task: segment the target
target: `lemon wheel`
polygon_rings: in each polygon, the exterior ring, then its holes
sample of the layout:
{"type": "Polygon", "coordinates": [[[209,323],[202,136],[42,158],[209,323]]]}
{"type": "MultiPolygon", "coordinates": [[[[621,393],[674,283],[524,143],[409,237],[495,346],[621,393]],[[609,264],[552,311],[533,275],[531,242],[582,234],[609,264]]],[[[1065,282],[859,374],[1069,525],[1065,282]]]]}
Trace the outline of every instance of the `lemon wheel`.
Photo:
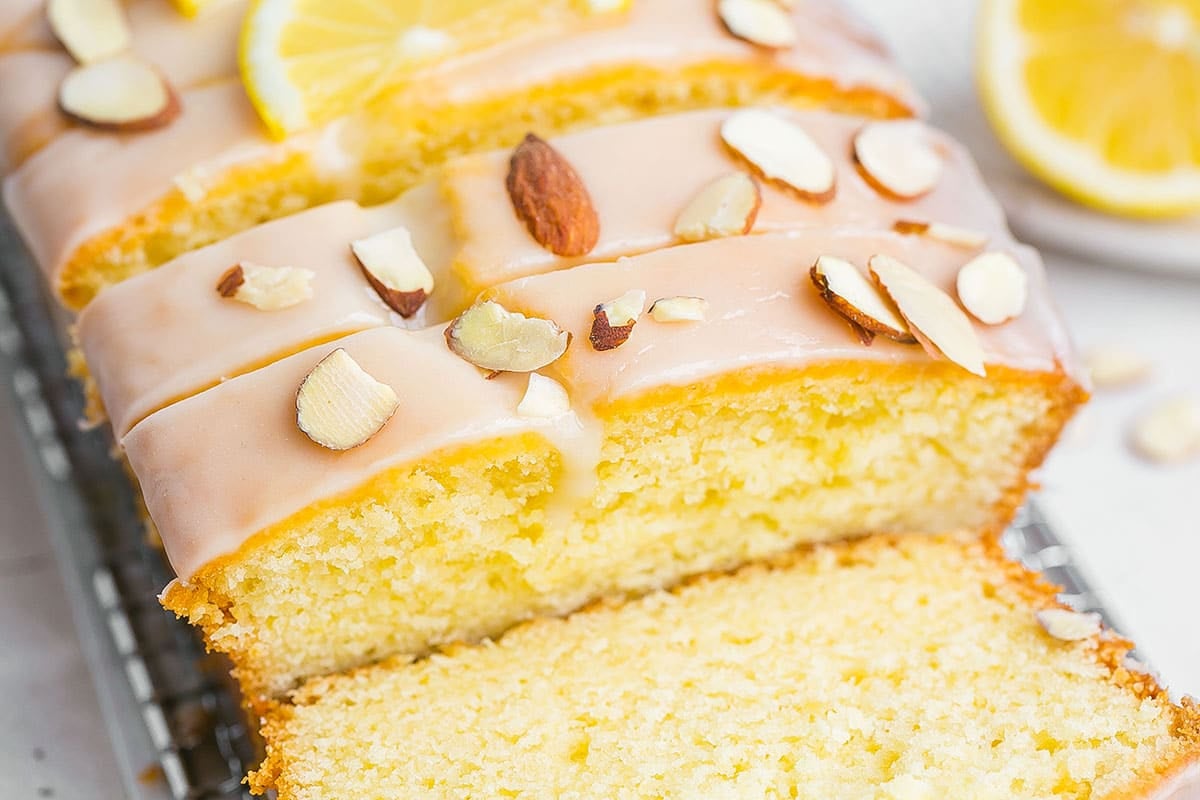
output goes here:
{"type": "Polygon", "coordinates": [[[449,57],[478,50],[518,37],[564,29],[589,15],[620,12],[630,0],[336,0],[254,0],[246,16],[240,46],[240,68],[248,94],[273,135],[280,137],[342,116],[386,90],[402,85],[424,66],[449,57]]]}
{"type": "Polygon", "coordinates": [[[1019,160],[1050,185],[1088,205],[1123,214],[1153,217],[1175,216],[1200,210],[1200,0],[983,0],[979,22],[978,77],[985,108],[1000,138],[1019,160]]]}

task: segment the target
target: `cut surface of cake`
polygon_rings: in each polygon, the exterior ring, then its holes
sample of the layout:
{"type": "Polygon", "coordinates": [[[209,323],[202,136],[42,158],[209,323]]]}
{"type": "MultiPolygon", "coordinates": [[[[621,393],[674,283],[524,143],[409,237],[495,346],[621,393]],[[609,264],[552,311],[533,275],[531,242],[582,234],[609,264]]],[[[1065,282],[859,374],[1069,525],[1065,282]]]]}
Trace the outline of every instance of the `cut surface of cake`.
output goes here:
{"type": "Polygon", "coordinates": [[[400,658],[344,675],[314,680],[269,711],[264,731],[268,759],[250,779],[255,791],[277,790],[280,800],[413,797],[616,798],[709,797],[969,798],[1107,800],[1168,799],[1200,758],[1200,709],[1191,701],[1176,707],[1152,679],[1123,660],[1130,646],[1091,617],[1055,608],[1052,589],[975,537],[882,537],[803,551],[726,576],[704,577],[669,593],[654,593],[620,606],[606,603],[563,619],[540,620],[516,628],[494,643],[454,647],[414,663],[400,658]]]}
{"type": "MultiPolygon", "coordinates": [[[[637,121],[555,138],[549,143],[568,160],[586,188],[599,221],[598,239],[587,253],[571,257],[558,256],[535,240],[515,212],[506,185],[511,149],[453,159],[435,179],[386,204],[364,209],[344,200],[260,225],[106,289],[80,313],[77,337],[119,439],[149,413],[237,375],[336,336],[384,324],[423,327],[448,322],[481,291],[516,278],[660,249],[681,242],[676,223],[691,201],[711,183],[734,173],[750,176],[749,167],[721,141],[721,127],[740,112],[707,110],[637,121]],[[407,320],[391,314],[370,288],[350,243],[396,228],[406,229],[416,252],[433,276],[433,288],[407,320]],[[312,271],[311,297],[286,309],[264,311],[218,294],[221,276],[241,262],[312,271]]],[[[872,120],[827,112],[775,110],[770,113],[808,134],[835,165],[837,189],[830,201],[817,206],[777,182],[759,180],[750,234],[807,229],[889,230],[902,219],[951,225],[976,238],[962,253],[1011,241],[1001,213],[963,148],[920,122],[891,123],[898,135],[915,137],[941,160],[939,179],[921,196],[904,200],[879,191],[854,165],[854,139],[872,120]]]]}
{"type": "Polygon", "coordinates": [[[559,326],[572,343],[538,378],[558,381],[569,405],[531,416],[521,408],[532,379],[512,370],[492,377],[448,347],[445,325],[414,331],[384,326],[330,342],[221,384],[148,416],[121,440],[180,579],[165,592],[164,604],[204,629],[211,647],[231,654],[250,693],[277,694],[305,676],[342,669],[394,652],[423,652],[434,644],[491,635],[535,614],[566,612],[604,594],[650,590],[705,570],[725,568],[809,542],[886,531],[1002,528],[1020,503],[1035,468],[1082,396],[1070,349],[1032,251],[1014,248],[1031,282],[1025,313],[1003,326],[976,326],[987,366],[986,378],[882,336],[867,348],[811,284],[808,267],[825,254],[863,265],[880,252],[919,267],[931,284],[949,289],[970,253],[957,246],[899,234],[802,231],[720,239],[521,279],[489,289],[491,303],[559,326]],[[296,392],[308,374],[337,349],[396,394],[395,414],[362,446],[338,452],[319,446],[298,425],[296,392]],[[687,323],[642,314],[623,343],[607,350],[594,342],[596,306],[632,291],[656,299],[690,295],[707,303],[707,312],[687,323]]]}
{"type": "Polygon", "coordinates": [[[6,181],[5,198],[29,247],[68,306],[83,307],[99,289],[260,222],[340,197],[374,204],[391,199],[454,154],[516,144],[529,129],[547,136],[595,124],[696,108],[765,102],[800,107],[823,107],[878,117],[907,116],[918,103],[881,48],[835,5],[824,1],[796,4],[791,13],[797,40],[792,47],[771,51],[730,34],[711,7],[697,8],[691,0],[639,0],[614,20],[591,21],[565,34],[513,41],[469,58],[449,60],[340,121],[275,142],[269,139],[236,77],[181,91],[182,113],[166,127],[133,135],[78,129],[61,134],[29,159],[6,181]]]}

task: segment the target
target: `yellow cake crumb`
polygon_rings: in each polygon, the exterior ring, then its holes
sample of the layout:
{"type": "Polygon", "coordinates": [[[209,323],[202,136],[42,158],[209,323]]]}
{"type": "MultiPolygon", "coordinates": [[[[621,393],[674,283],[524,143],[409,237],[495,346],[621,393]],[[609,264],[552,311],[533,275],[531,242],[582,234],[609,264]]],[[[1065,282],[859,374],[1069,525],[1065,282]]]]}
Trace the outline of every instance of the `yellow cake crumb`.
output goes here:
{"type": "Polygon", "coordinates": [[[254,791],[277,790],[280,800],[423,798],[972,798],[1097,800],[1141,796],[1188,760],[1200,757],[1200,713],[1193,704],[1175,707],[1155,685],[1115,666],[1129,644],[1114,638],[1065,643],[1044,634],[1034,611],[1052,605],[1052,590],[974,537],[883,537],[804,551],[770,565],[697,581],[673,593],[654,593],[624,606],[604,605],[561,620],[542,620],[519,627],[494,643],[456,647],[413,664],[404,659],[310,683],[268,713],[264,732],[268,759],[250,779],[254,791]]]}

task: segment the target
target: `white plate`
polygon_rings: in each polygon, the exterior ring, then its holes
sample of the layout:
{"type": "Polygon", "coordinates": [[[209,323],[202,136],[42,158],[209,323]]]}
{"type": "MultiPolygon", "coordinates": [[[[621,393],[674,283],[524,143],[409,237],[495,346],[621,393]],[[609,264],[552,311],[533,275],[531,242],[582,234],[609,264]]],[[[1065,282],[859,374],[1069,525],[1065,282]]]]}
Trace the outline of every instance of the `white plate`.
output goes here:
{"type": "Polygon", "coordinates": [[[1142,221],[1109,216],[1076,204],[1027,176],[997,174],[993,172],[987,177],[1008,213],[1011,227],[1018,236],[1032,244],[1130,269],[1200,276],[1200,217],[1169,221],[1142,221]]]}

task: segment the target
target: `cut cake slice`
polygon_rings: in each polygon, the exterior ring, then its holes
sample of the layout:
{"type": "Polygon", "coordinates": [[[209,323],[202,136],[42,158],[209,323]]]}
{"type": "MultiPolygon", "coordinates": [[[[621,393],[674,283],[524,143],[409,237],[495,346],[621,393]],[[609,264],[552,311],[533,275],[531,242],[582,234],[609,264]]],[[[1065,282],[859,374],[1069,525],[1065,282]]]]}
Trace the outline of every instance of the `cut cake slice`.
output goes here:
{"type": "MultiPolygon", "coordinates": [[[[549,140],[577,172],[596,210],[600,230],[594,247],[583,256],[560,257],[535,241],[515,213],[505,184],[512,150],[466,156],[452,161],[433,180],[384,205],[365,209],[343,200],[249,229],[104,290],[79,316],[78,339],[119,439],[150,413],[220,382],[337,336],[388,323],[418,328],[444,323],[463,310],[480,291],[516,278],[660,249],[680,242],[673,227],[692,199],[717,178],[751,168],[721,142],[720,127],[739,111],[703,110],[608,126],[549,140]],[[403,226],[435,281],[426,301],[407,321],[391,314],[369,286],[351,251],[351,242],[403,226]],[[308,269],[314,273],[311,299],[287,309],[265,312],[220,296],[216,288],[225,272],[242,261],[262,265],[308,269]]],[[[1004,248],[1011,242],[1001,214],[965,149],[940,132],[916,122],[906,123],[941,160],[941,178],[923,196],[905,201],[880,192],[856,169],[852,156],[854,137],[872,120],[827,112],[775,110],[770,113],[807,133],[836,166],[837,192],[822,206],[804,201],[783,184],[758,179],[761,200],[749,233],[813,229],[890,230],[901,218],[957,226],[978,237],[978,243],[960,248],[965,259],[982,247],[1004,248]]]]}
{"type": "Polygon", "coordinates": [[[769,565],[701,579],[669,593],[654,593],[624,605],[602,604],[565,619],[540,620],[516,628],[494,643],[454,647],[412,664],[406,658],[311,682],[265,715],[266,762],[249,778],[254,791],[277,790],[280,800],[495,797],[529,798],[816,797],[908,799],[950,797],[1014,800],[1180,800],[1196,796],[1200,774],[1200,710],[1192,700],[1174,706],[1153,678],[1123,659],[1131,645],[1082,615],[1066,612],[1071,641],[1056,638],[1039,624],[1039,612],[1054,608],[1053,589],[975,537],[888,537],[798,552],[769,565]]]}
{"type": "Polygon", "coordinates": [[[882,337],[868,348],[823,300],[807,274],[817,257],[833,254],[860,266],[880,252],[914,265],[936,286],[951,289],[957,269],[972,256],[957,247],[899,234],[807,231],[727,238],[533,276],[495,287],[486,295],[512,311],[555,321],[573,336],[564,356],[541,372],[563,386],[569,408],[531,417],[520,408],[531,378],[512,372],[492,376],[450,351],[441,325],[418,331],[383,326],[321,345],[224,383],[148,416],[121,440],[179,578],[164,594],[165,605],[204,629],[210,646],[232,656],[249,694],[278,694],[303,677],[343,669],[394,652],[425,652],[431,645],[495,634],[525,617],[568,611],[606,593],[643,591],[788,549],[800,542],[837,539],[876,531],[1001,529],[1021,502],[1036,467],[1083,396],[1073,356],[1032,251],[1015,249],[1031,282],[1026,312],[1003,327],[974,326],[987,361],[987,378],[882,337]],[[398,398],[396,413],[366,444],[338,453],[315,444],[297,425],[296,392],[308,372],[339,348],[398,398]],[[645,303],[677,295],[700,297],[710,306],[702,321],[668,322],[642,313],[624,345],[602,350],[592,343],[596,306],[631,292],[645,292],[645,303]]]}

